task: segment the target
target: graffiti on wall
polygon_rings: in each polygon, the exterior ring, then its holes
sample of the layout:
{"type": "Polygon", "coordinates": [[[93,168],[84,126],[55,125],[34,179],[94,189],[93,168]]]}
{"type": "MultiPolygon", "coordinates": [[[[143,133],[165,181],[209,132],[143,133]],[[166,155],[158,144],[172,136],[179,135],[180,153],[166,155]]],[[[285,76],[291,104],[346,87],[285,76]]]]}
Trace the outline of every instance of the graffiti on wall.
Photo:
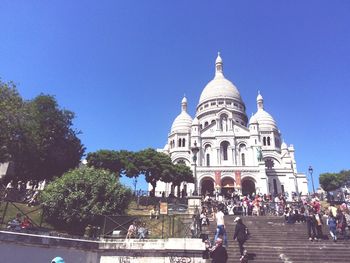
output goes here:
{"type": "Polygon", "coordinates": [[[191,262],[191,258],[189,257],[182,257],[174,256],[170,256],[170,263],[189,263],[191,262]]]}
{"type": "Polygon", "coordinates": [[[131,262],[130,257],[126,256],[121,256],[123,257],[119,257],[119,263],[130,263],[131,262]]]}

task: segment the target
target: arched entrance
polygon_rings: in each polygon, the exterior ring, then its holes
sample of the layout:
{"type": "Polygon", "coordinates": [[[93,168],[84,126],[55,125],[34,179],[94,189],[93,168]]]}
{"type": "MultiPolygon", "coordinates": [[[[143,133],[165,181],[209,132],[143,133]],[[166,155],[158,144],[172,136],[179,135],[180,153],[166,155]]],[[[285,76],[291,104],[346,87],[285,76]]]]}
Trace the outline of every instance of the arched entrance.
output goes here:
{"type": "Polygon", "coordinates": [[[214,193],[214,182],[213,180],[209,178],[206,178],[201,181],[201,195],[204,195],[209,194],[211,197],[214,193]]]}
{"type": "Polygon", "coordinates": [[[243,179],[242,182],[242,194],[245,196],[249,194],[250,195],[251,195],[256,192],[255,186],[255,182],[251,179],[246,178],[248,179],[243,179]]]}
{"type": "Polygon", "coordinates": [[[222,179],[221,183],[222,187],[221,192],[226,198],[230,198],[231,197],[231,193],[235,192],[234,191],[235,180],[232,178],[230,177],[226,177],[222,179]]]}

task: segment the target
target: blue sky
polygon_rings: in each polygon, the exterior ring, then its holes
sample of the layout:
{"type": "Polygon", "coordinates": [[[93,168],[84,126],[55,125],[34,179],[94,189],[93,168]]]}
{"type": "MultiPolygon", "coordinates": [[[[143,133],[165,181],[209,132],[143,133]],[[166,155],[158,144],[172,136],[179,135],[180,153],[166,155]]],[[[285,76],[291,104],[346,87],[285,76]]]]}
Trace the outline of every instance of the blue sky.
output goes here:
{"type": "Polygon", "coordinates": [[[0,76],[4,82],[13,80],[24,98],[30,99],[41,93],[55,95],[60,105],[76,113],[75,127],[83,132],[80,137],[88,152],[100,149],[126,149],[135,151],[149,147],[163,148],[173,120],[180,112],[180,103],[184,93],[188,97],[189,113],[193,116],[202,90],[214,74],[214,63],[218,50],[222,54],[225,76],[237,86],[246,105],[248,117],[256,111],[256,91],[260,90],[264,98],[265,108],[275,119],[286,143],[295,145],[298,172],[307,172],[308,166],[312,165],[314,169],[315,184],[318,185],[318,174],[325,172],[337,172],[342,169],[349,169],[350,75],[350,1],[297,0],[293,1],[164,1],[30,1],[2,0],[0,5],[0,76]]]}

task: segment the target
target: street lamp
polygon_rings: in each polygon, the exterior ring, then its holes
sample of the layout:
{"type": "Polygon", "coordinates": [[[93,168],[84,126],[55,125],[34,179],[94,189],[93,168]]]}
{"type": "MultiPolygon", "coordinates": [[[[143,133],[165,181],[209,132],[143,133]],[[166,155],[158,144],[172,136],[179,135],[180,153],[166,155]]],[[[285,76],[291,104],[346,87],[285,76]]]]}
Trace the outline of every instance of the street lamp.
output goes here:
{"type": "Polygon", "coordinates": [[[312,186],[313,190],[313,194],[315,194],[315,191],[313,177],[313,169],[311,165],[310,165],[308,169],[308,171],[311,177],[312,186]]]}
{"type": "Polygon", "coordinates": [[[197,182],[197,170],[196,172],[197,163],[196,165],[197,159],[197,154],[199,151],[199,147],[197,147],[197,143],[195,140],[193,148],[192,146],[191,149],[191,150],[193,154],[194,170],[194,189],[193,196],[197,196],[198,195],[197,182]]]}

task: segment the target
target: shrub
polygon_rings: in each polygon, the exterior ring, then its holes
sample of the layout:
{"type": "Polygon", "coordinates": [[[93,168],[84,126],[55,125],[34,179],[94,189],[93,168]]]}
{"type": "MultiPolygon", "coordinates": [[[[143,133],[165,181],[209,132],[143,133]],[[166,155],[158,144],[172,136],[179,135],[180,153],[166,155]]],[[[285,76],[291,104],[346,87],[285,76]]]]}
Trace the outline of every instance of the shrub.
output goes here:
{"type": "Polygon", "coordinates": [[[60,229],[64,229],[71,233],[82,233],[85,227],[89,224],[94,224],[98,216],[103,215],[108,215],[123,214],[128,205],[131,200],[132,193],[130,189],[125,187],[119,183],[114,174],[106,170],[83,167],[67,172],[61,177],[56,179],[46,186],[45,190],[41,193],[41,199],[44,204],[44,211],[47,222],[60,229]]]}

